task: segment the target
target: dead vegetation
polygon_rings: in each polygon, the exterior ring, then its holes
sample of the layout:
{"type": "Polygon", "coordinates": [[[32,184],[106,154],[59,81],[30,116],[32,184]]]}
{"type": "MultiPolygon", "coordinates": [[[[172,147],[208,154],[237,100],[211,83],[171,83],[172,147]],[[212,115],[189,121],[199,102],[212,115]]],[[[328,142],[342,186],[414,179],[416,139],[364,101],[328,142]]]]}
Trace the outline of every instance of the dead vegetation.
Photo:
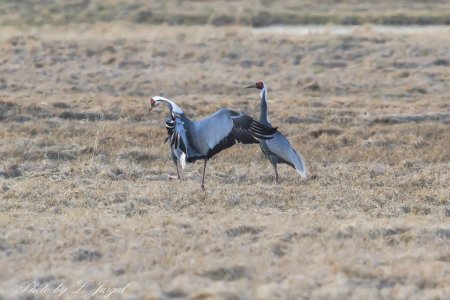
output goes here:
{"type": "Polygon", "coordinates": [[[37,280],[55,286],[62,282],[73,290],[81,280],[108,281],[113,286],[130,285],[123,298],[257,299],[450,298],[449,240],[450,234],[449,204],[449,69],[435,58],[448,56],[449,36],[355,34],[351,36],[301,36],[255,32],[247,28],[206,28],[138,27],[114,24],[106,26],[43,29],[38,32],[5,28],[0,39],[0,259],[0,299],[27,298],[14,292],[26,280],[37,280]],[[224,106],[258,116],[259,95],[242,87],[263,79],[269,87],[270,118],[307,160],[310,174],[303,182],[291,168],[281,167],[281,185],[274,185],[272,170],[257,146],[237,146],[218,155],[207,167],[207,193],[200,191],[201,164],[188,165],[180,181],[167,178],[175,173],[164,138],[164,110],[147,115],[149,97],[160,93],[176,100],[190,116],[200,118],[224,106]],[[426,88],[426,93],[410,91],[415,87],[426,88]]]}
{"type": "Polygon", "coordinates": [[[321,1],[305,0],[301,1],[289,0],[276,1],[258,0],[242,2],[221,0],[199,1],[192,0],[184,1],[169,0],[165,1],[154,1],[136,0],[132,2],[124,0],[73,0],[69,1],[57,0],[48,0],[43,2],[23,1],[0,1],[0,24],[4,25],[23,26],[65,25],[71,23],[124,22],[138,24],[201,25],[223,26],[238,25],[259,27],[277,24],[293,25],[306,24],[332,24],[351,25],[374,24],[397,25],[424,25],[439,24],[446,25],[450,24],[450,5],[445,1],[434,0],[430,1],[412,1],[403,0],[391,1],[387,0],[375,1],[346,0],[342,1],[327,0],[321,1]]]}

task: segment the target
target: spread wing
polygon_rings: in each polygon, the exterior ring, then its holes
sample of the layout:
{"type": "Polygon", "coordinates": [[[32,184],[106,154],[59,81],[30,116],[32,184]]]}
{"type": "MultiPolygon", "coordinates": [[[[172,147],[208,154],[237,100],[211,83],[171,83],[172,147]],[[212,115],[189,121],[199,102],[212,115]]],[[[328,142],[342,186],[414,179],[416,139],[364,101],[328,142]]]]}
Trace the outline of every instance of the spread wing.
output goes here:
{"type": "Polygon", "coordinates": [[[247,144],[252,143],[259,143],[258,139],[271,139],[276,132],[277,132],[277,128],[265,125],[247,115],[241,113],[237,113],[233,111],[229,111],[231,118],[233,122],[233,127],[232,131],[228,135],[228,137],[232,137],[236,139],[239,143],[247,144]]]}
{"type": "Polygon", "coordinates": [[[195,136],[200,141],[197,148],[208,157],[210,157],[219,152],[232,146],[237,142],[245,144],[259,143],[259,139],[271,139],[274,133],[277,132],[277,129],[263,124],[245,114],[239,113],[226,109],[222,109],[214,114],[200,121],[196,122],[196,129],[195,136]]]}

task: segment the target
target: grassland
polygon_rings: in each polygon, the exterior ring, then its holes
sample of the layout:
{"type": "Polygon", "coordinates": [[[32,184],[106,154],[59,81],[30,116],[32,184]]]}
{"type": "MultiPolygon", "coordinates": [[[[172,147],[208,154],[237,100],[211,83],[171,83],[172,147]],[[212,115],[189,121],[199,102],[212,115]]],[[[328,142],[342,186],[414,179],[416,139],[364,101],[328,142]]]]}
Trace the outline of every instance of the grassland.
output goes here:
{"type": "Polygon", "coordinates": [[[34,1],[26,0],[24,1],[0,1],[0,24],[6,24],[18,26],[66,25],[71,23],[124,22],[138,24],[207,25],[221,26],[226,25],[264,26],[276,24],[288,24],[292,25],[307,24],[332,24],[353,25],[369,23],[391,25],[411,25],[415,24],[424,25],[437,24],[450,25],[450,2],[440,0],[382,0],[378,1],[360,0],[304,0],[300,1],[294,0],[271,1],[267,0],[236,1],[218,0],[188,0],[182,1],[176,0],[156,1],[136,0],[132,1],[122,0],[56,0],[34,1]]]}
{"type": "MultiPolygon", "coordinates": [[[[327,35],[302,36],[266,33],[243,27],[175,27],[121,24],[99,24],[31,29],[2,28],[0,40],[0,299],[50,298],[49,294],[34,295],[15,293],[25,281],[36,280],[53,288],[62,283],[73,292],[81,282],[109,280],[109,286],[124,286],[131,283],[124,294],[110,297],[129,299],[307,299],[448,299],[450,295],[450,168],[449,35],[428,34],[394,35],[373,34],[368,28],[351,35],[327,35]],[[211,160],[207,170],[206,193],[200,190],[201,163],[187,166],[180,181],[167,178],[175,173],[164,138],[164,109],[147,116],[149,97],[159,94],[172,98],[192,117],[201,118],[224,106],[258,116],[259,94],[242,87],[263,79],[269,87],[270,119],[286,135],[308,162],[309,178],[303,181],[288,167],[280,167],[281,185],[274,185],[272,169],[256,145],[232,147],[211,160]]],[[[80,294],[66,293],[61,299],[78,299],[80,294]]]]}

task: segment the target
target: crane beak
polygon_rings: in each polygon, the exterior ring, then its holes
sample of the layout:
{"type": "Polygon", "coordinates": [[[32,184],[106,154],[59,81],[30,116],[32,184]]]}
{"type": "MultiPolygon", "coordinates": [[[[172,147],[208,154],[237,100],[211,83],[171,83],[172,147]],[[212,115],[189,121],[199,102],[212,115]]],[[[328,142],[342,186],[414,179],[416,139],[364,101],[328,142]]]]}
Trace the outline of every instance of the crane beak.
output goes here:
{"type": "Polygon", "coordinates": [[[153,103],[152,103],[150,107],[147,112],[148,116],[149,115],[155,106],[153,103]]]}
{"type": "Polygon", "coordinates": [[[150,103],[150,107],[148,111],[148,115],[156,105],[156,101],[152,98],[151,97],[150,103]]]}
{"type": "Polygon", "coordinates": [[[254,84],[252,85],[245,87],[247,88],[256,88],[256,85],[254,84]]]}

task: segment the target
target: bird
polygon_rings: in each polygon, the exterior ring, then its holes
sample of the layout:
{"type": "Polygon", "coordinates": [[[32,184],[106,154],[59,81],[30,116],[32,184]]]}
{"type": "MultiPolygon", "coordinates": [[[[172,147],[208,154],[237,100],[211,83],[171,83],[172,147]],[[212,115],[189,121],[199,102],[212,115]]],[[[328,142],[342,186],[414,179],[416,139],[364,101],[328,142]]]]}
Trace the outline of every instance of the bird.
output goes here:
{"type": "MultiPolygon", "coordinates": [[[[278,130],[274,135],[272,139],[268,140],[260,140],[260,147],[263,153],[268,157],[275,171],[275,183],[279,184],[279,177],[277,169],[278,163],[284,163],[294,168],[302,178],[306,178],[306,163],[301,154],[296,150],[292,146],[286,137],[281,133],[278,130]]],[[[265,125],[272,127],[268,117],[268,107],[267,86],[262,82],[258,82],[245,88],[255,88],[259,90],[261,99],[260,106],[260,122],[265,125]]]]}
{"type": "Polygon", "coordinates": [[[192,120],[186,116],[182,109],[173,101],[161,96],[155,96],[150,99],[150,105],[149,112],[155,107],[161,103],[165,103],[169,110],[170,119],[165,121],[168,135],[165,141],[170,141],[172,159],[179,160],[183,169],[187,163],[192,163],[198,160],[204,160],[201,188],[205,192],[205,176],[206,166],[209,159],[220,152],[236,144],[236,142],[246,144],[254,144],[259,143],[264,140],[271,139],[277,131],[277,128],[264,124],[245,114],[224,108],[205,118],[197,121],[192,120]]]}

